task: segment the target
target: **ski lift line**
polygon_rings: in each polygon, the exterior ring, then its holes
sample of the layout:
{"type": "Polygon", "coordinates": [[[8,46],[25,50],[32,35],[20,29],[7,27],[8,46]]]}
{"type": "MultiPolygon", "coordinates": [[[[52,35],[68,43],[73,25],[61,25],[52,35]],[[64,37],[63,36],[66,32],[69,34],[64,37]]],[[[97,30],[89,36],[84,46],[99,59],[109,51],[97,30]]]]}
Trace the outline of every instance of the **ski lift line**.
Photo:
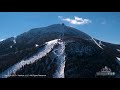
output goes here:
{"type": "Polygon", "coordinates": [[[61,40],[65,39],[64,38],[64,23],[62,23],[62,24],[61,28],[62,26],[61,31],[61,40]]]}

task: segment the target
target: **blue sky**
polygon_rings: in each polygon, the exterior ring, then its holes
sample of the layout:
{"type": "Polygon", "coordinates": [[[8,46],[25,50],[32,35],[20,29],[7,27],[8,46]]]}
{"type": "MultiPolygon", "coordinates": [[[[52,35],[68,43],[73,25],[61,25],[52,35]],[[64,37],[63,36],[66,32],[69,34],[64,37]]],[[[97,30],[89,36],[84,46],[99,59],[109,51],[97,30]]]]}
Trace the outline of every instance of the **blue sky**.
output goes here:
{"type": "Polygon", "coordinates": [[[16,36],[24,32],[28,31],[33,28],[41,27],[50,25],[64,22],[66,25],[74,27],[90,35],[91,36],[100,40],[117,44],[120,44],[120,12],[0,12],[0,40],[5,39],[9,37],[16,36]]]}

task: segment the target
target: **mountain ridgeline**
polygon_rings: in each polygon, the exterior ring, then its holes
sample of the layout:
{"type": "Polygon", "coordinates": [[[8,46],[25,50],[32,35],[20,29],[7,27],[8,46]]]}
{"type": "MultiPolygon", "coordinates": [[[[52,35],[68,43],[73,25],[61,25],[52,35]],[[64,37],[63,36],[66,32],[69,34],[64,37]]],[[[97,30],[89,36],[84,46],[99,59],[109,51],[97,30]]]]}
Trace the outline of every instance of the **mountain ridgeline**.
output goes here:
{"type": "Polygon", "coordinates": [[[100,78],[95,74],[98,72],[103,68],[107,66],[111,69],[111,72],[115,72],[115,75],[110,76],[110,75],[106,76],[102,76],[102,78],[119,78],[120,76],[120,60],[119,62],[120,56],[120,45],[109,43],[102,41],[96,39],[90,36],[83,32],[72,27],[67,26],[63,24],[56,24],[45,27],[32,29],[29,31],[19,35],[16,37],[12,37],[0,42],[0,77],[1,77],[6,74],[9,75],[46,75],[39,78],[100,78]]]}

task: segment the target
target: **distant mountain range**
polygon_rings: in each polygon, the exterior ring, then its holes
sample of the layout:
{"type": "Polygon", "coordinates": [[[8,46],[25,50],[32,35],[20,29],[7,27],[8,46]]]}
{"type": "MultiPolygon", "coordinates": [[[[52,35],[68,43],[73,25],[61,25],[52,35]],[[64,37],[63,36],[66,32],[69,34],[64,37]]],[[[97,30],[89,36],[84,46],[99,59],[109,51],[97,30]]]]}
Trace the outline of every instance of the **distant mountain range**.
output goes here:
{"type": "Polygon", "coordinates": [[[120,76],[120,45],[110,43],[99,40],[92,37],[83,32],[72,27],[67,26],[63,24],[56,24],[45,27],[39,28],[35,28],[29,31],[19,35],[16,37],[11,37],[7,39],[0,42],[0,78],[2,78],[25,77],[25,75],[31,77],[35,76],[41,78],[119,78],[120,76]],[[107,73],[107,75],[101,75],[100,76],[96,75],[100,70],[102,74],[107,73]],[[108,73],[106,67],[110,68],[111,72],[108,73]],[[104,67],[106,71],[106,72],[101,71],[104,67]],[[114,75],[111,75],[112,72],[114,72],[114,75]]]}

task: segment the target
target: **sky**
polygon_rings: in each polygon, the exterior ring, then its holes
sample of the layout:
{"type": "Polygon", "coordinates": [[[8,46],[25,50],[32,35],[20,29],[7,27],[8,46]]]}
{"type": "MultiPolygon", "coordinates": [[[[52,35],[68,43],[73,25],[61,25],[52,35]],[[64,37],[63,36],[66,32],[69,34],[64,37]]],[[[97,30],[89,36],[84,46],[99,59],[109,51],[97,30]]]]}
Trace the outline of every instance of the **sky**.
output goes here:
{"type": "Polygon", "coordinates": [[[78,29],[90,35],[90,36],[100,40],[116,44],[120,44],[120,12],[0,12],[0,41],[7,38],[14,36],[14,37],[18,35],[23,33],[24,32],[29,31],[30,29],[43,27],[48,26],[54,24],[64,23],[65,25],[73,27],[78,29]]]}

